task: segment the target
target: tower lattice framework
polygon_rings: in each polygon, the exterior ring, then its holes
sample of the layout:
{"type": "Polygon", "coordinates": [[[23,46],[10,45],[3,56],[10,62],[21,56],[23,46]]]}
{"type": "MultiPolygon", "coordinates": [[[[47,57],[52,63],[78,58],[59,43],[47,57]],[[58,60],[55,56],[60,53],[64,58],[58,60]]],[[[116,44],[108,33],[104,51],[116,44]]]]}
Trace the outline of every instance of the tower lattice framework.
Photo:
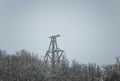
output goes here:
{"type": "Polygon", "coordinates": [[[49,69],[50,73],[48,76],[49,77],[51,81],[57,81],[57,77],[58,78],[60,74],[59,69],[60,65],[59,67],[60,63],[60,61],[62,56],[64,52],[64,50],[60,50],[62,49],[58,48],[57,41],[57,37],[60,37],[60,35],[55,35],[48,37],[50,38],[50,42],[48,50],[47,49],[46,54],[44,58],[44,63],[48,65],[50,65],[50,71],[49,69]]]}

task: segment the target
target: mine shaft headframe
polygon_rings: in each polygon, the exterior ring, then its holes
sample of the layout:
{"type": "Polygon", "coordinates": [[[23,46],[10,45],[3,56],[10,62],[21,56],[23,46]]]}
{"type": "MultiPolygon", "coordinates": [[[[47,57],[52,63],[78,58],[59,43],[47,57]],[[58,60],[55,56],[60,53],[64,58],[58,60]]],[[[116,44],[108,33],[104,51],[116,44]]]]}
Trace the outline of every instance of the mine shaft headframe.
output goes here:
{"type": "Polygon", "coordinates": [[[57,81],[57,77],[61,76],[60,75],[60,70],[59,72],[60,66],[61,57],[63,56],[64,52],[64,50],[59,49],[57,43],[57,37],[60,37],[59,33],[58,35],[53,35],[48,38],[50,38],[50,42],[48,50],[47,49],[46,54],[44,58],[44,62],[45,66],[48,66],[49,67],[47,71],[47,72],[51,73],[47,76],[49,76],[50,81],[57,81]],[[50,68],[49,66],[50,64],[50,68]]]}
{"type": "Polygon", "coordinates": [[[57,65],[58,64],[60,63],[60,60],[64,52],[64,50],[60,50],[62,49],[58,48],[57,41],[57,37],[60,37],[59,33],[58,35],[53,35],[49,37],[51,39],[48,50],[47,49],[46,54],[44,59],[45,61],[43,62],[48,63],[49,61],[51,65],[51,69],[54,69],[57,65]]]}

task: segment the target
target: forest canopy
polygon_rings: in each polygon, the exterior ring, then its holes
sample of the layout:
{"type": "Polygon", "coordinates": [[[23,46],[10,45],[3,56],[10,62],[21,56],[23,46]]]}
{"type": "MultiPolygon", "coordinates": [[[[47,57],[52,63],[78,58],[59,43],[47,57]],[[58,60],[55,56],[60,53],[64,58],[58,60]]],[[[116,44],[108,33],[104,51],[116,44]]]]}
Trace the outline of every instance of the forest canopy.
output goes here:
{"type": "MultiPolygon", "coordinates": [[[[6,51],[0,50],[0,81],[48,81],[50,80],[46,78],[47,72],[49,69],[49,64],[48,66],[44,66],[44,60],[37,58],[39,57],[35,54],[27,51],[28,50],[23,50],[19,51],[14,54],[8,54],[6,51]]],[[[61,78],[57,81],[103,81],[120,81],[120,56],[119,56],[115,58],[116,62],[115,64],[107,65],[102,65],[102,66],[95,64],[90,63],[88,64],[81,64],[75,60],[72,60],[72,63],[70,64],[68,59],[64,56],[63,56],[60,63],[60,69],[59,67],[60,76],[57,78],[61,78]]]]}

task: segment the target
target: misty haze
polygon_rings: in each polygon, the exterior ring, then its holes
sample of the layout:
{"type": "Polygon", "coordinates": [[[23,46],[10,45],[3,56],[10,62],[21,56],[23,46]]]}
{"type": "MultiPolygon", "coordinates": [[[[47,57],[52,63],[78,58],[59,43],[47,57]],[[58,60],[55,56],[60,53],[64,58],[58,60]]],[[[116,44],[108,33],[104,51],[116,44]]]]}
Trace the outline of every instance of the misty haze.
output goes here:
{"type": "Polygon", "coordinates": [[[0,0],[0,81],[120,81],[120,4],[120,0],[0,0]]]}

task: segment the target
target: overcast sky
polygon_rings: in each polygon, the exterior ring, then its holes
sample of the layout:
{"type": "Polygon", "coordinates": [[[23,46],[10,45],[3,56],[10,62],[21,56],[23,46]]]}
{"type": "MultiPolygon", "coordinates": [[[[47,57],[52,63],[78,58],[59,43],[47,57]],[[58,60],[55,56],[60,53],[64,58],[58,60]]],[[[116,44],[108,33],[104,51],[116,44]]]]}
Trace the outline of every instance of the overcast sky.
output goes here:
{"type": "Polygon", "coordinates": [[[9,53],[15,53],[15,51],[18,51],[22,49],[25,49],[31,52],[37,53],[39,56],[43,56],[48,48],[50,40],[48,37],[52,35],[60,34],[62,36],[58,38],[58,44],[61,49],[65,50],[67,54],[66,55],[69,60],[75,59],[81,63],[88,63],[107,64],[111,64],[115,62],[115,57],[120,55],[120,0],[0,0],[0,49],[5,50],[9,53]]]}

